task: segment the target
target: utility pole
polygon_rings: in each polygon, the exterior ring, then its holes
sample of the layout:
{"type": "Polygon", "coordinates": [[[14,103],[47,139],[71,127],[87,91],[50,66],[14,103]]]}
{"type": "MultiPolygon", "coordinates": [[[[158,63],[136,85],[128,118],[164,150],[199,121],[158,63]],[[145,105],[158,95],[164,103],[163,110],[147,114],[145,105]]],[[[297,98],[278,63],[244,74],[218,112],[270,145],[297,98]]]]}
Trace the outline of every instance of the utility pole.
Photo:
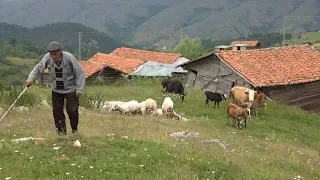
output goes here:
{"type": "Polygon", "coordinates": [[[180,41],[184,40],[183,39],[183,28],[181,26],[180,31],[180,41]]]}
{"type": "Polygon", "coordinates": [[[285,33],[286,29],[285,31],[286,26],[285,21],[286,16],[284,16],[283,29],[283,35],[282,46],[286,45],[285,44],[285,33]]]}
{"type": "Polygon", "coordinates": [[[81,39],[82,33],[80,32],[78,33],[79,43],[79,49],[78,60],[81,60],[81,39]]]}

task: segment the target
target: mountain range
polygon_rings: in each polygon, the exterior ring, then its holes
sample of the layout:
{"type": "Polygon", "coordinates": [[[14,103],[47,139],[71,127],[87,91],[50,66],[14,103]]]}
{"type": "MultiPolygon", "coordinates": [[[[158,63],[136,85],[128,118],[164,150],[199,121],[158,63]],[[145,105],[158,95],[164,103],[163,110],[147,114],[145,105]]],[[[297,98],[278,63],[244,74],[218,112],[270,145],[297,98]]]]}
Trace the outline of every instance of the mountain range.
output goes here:
{"type": "Polygon", "coordinates": [[[159,1],[153,0],[64,0],[0,0],[0,22],[5,22],[30,27],[34,27],[56,22],[77,22],[108,34],[112,38],[118,41],[131,45],[148,46],[156,44],[163,46],[173,46],[182,38],[186,36],[212,40],[231,39],[252,34],[262,33],[282,32],[285,23],[286,33],[297,33],[307,31],[320,30],[320,0],[200,0],[196,1],[192,0],[163,0],[159,1]]]}

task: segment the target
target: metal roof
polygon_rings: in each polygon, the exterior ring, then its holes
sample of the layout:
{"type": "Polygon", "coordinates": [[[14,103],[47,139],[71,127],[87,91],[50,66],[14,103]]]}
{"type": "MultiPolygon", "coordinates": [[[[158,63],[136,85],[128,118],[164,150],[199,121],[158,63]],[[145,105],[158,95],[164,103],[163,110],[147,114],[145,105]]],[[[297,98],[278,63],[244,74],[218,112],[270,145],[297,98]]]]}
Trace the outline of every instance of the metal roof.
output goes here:
{"type": "Polygon", "coordinates": [[[142,76],[171,76],[173,72],[174,73],[186,73],[187,71],[180,67],[175,67],[185,62],[190,61],[187,59],[181,59],[181,60],[172,64],[160,63],[158,62],[148,61],[138,67],[135,71],[131,73],[131,75],[142,76]]]}
{"type": "Polygon", "coordinates": [[[233,46],[223,45],[218,45],[220,46],[215,46],[215,48],[231,48],[233,46]]]}

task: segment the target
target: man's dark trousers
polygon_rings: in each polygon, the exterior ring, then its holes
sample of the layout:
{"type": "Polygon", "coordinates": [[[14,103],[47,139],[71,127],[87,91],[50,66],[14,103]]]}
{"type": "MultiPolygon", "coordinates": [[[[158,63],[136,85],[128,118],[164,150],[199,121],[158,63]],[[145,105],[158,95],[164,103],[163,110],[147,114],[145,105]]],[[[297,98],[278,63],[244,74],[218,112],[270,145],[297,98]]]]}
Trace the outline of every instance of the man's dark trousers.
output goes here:
{"type": "Polygon", "coordinates": [[[57,130],[59,135],[64,135],[67,133],[65,120],[64,107],[64,101],[66,98],[66,110],[70,120],[70,123],[72,130],[73,133],[77,132],[77,128],[79,119],[79,110],[78,112],[79,106],[79,97],[76,96],[76,92],[74,92],[67,94],[62,94],[52,91],[52,103],[53,113],[55,124],[55,126],[57,130]]]}

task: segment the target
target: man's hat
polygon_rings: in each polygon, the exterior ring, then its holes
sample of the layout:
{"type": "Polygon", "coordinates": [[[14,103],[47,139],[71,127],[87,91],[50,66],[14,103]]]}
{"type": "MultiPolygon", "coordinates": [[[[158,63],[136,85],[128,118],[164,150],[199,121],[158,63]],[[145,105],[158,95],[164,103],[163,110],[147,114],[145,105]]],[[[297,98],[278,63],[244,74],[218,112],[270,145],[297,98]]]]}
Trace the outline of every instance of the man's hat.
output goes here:
{"type": "Polygon", "coordinates": [[[54,41],[48,44],[50,45],[47,46],[47,50],[50,52],[53,52],[58,51],[62,49],[61,46],[62,45],[58,42],[54,41]]]}

